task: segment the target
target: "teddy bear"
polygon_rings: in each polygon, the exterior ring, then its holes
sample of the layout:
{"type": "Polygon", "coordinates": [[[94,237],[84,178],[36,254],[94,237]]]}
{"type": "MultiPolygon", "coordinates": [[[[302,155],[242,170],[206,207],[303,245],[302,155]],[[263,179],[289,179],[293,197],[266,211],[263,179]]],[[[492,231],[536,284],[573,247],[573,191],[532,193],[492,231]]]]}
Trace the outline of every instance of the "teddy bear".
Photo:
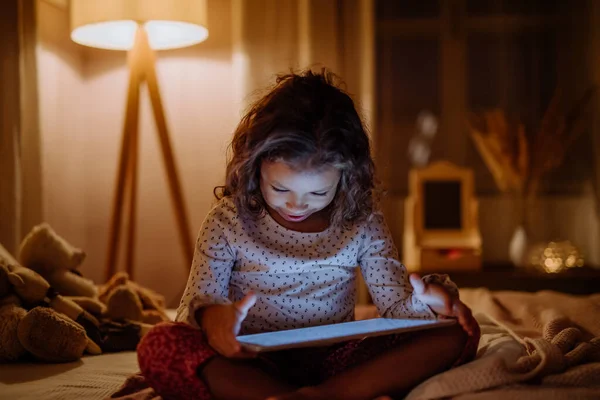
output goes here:
{"type": "Polygon", "coordinates": [[[0,362],[15,361],[29,354],[42,361],[57,362],[77,361],[85,352],[99,355],[102,351],[98,344],[100,337],[97,319],[88,313],[72,301],[57,294],[45,279],[34,271],[17,264],[7,251],[0,245],[0,308],[0,318],[3,322],[0,326],[0,362]]]}
{"type": "Polygon", "coordinates": [[[82,276],[78,269],[86,257],[86,253],[82,250],[73,246],[53,230],[48,223],[42,223],[32,228],[22,241],[19,251],[19,260],[22,265],[35,271],[45,278],[56,291],[65,296],[89,298],[98,298],[97,288],[93,281],[82,276]]]}
{"type": "Polygon", "coordinates": [[[63,296],[68,298],[93,315],[99,317],[106,312],[106,306],[98,300],[98,292],[97,287],[92,280],[84,278],[79,271],[78,268],[85,259],[86,255],[84,251],[73,246],[51,228],[49,224],[43,223],[34,227],[22,241],[19,252],[19,258],[22,265],[35,271],[47,280],[51,287],[63,296]]]}
{"type": "Polygon", "coordinates": [[[118,272],[107,282],[99,286],[99,300],[106,305],[106,311],[103,315],[101,328],[105,339],[102,348],[104,352],[135,350],[142,337],[158,322],[170,320],[164,311],[165,307],[165,301],[163,296],[130,280],[128,274],[124,272],[118,272]]]}
{"type": "MultiPolygon", "coordinates": [[[[0,279],[0,305],[13,305],[2,310],[1,316],[11,323],[0,329],[0,341],[14,331],[14,325],[19,326],[25,312],[31,312],[34,307],[42,303],[48,310],[36,312],[31,315],[43,314],[40,318],[57,311],[77,322],[76,326],[83,328],[91,342],[87,353],[99,352],[95,345],[103,352],[134,350],[142,336],[156,323],[170,319],[166,314],[164,297],[131,281],[126,273],[120,272],[104,285],[96,286],[91,280],[83,278],[77,269],[85,259],[85,252],[72,245],[52,229],[49,224],[43,223],[34,227],[23,240],[19,249],[19,262],[0,245],[0,260],[4,260],[10,270],[20,267],[15,271],[11,271],[10,279],[0,279]],[[3,286],[10,287],[10,293],[2,293],[3,286]]],[[[73,354],[65,357],[71,359],[86,349],[79,346],[73,354]]],[[[50,358],[38,351],[38,358],[50,361],[50,358]]],[[[0,360],[5,358],[0,350],[0,360]]],[[[62,321],[53,321],[49,323],[57,324],[62,321]]]]}
{"type": "Polygon", "coordinates": [[[99,299],[107,306],[106,316],[112,320],[121,321],[136,321],[152,325],[164,321],[171,320],[164,311],[165,307],[165,301],[163,296],[130,280],[128,274],[124,272],[117,272],[108,282],[99,286],[99,299]]]}

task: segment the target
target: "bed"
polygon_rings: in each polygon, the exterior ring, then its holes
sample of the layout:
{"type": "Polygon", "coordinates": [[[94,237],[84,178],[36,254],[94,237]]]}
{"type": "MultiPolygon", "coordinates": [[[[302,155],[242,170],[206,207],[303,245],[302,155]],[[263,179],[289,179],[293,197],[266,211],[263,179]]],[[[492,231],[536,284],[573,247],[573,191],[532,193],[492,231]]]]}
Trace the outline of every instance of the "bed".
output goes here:
{"type": "MultiPolygon", "coordinates": [[[[449,398],[464,400],[513,399],[600,399],[600,294],[578,296],[549,291],[531,293],[508,291],[495,291],[479,288],[461,290],[461,297],[472,309],[482,328],[482,337],[476,361],[432,377],[411,391],[406,400],[423,400],[449,398]]],[[[42,399],[55,400],[88,399],[92,400],[110,398],[138,369],[135,351],[85,357],[76,363],[58,364],[16,364],[0,365],[0,399],[42,399]]],[[[358,306],[357,319],[376,317],[376,312],[372,306],[358,306]]],[[[133,399],[152,398],[146,391],[144,395],[127,397],[133,399]]]]}
{"type": "Polygon", "coordinates": [[[99,355],[101,356],[85,356],[80,361],[62,364],[35,364],[31,363],[23,364],[6,364],[0,366],[0,399],[46,399],[51,400],[89,399],[91,400],[108,398],[119,389],[128,376],[136,372],[138,367],[135,352],[121,352],[99,355]]]}

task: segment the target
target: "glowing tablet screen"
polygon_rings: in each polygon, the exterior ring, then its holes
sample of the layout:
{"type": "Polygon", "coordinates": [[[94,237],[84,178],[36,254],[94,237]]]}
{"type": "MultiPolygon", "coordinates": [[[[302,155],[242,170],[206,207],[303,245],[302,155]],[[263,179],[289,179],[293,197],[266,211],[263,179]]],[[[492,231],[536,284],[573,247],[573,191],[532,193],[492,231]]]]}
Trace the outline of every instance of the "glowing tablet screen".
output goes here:
{"type": "Polygon", "coordinates": [[[374,336],[408,332],[446,326],[454,324],[456,320],[435,320],[401,319],[377,318],[373,319],[295,329],[238,336],[237,338],[244,348],[254,352],[267,351],[272,351],[292,348],[329,345],[338,342],[374,336]]]}

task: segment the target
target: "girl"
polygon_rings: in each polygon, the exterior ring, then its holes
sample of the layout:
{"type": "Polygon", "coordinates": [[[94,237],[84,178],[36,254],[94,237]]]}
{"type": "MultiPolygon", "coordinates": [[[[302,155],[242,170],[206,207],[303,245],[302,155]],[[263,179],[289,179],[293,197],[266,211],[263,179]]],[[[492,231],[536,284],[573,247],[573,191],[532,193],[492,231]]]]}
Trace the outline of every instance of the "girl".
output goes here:
{"type": "Polygon", "coordinates": [[[232,156],[227,166],[225,187],[221,187],[220,200],[204,221],[197,240],[191,273],[177,313],[177,322],[159,324],[139,343],[138,354],[141,371],[157,392],[167,398],[208,399],[370,399],[389,394],[404,393],[428,377],[473,358],[479,337],[478,327],[468,308],[459,299],[455,285],[443,276],[407,276],[387,228],[374,203],[374,168],[369,141],[351,98],[336,86],[328,72],[280,76],[274,89],[252,107],[236,129],[232,143],[232,156]],[[282,351],[257,355],[244,351],[236,339],[237,335],[351,321],[354,317],[356,266],[360,268],[375,305],[381,316],[395,318],[457,317],[459,324],[412,334],[394,335],[351,341],[327,347],[282,351]]]}

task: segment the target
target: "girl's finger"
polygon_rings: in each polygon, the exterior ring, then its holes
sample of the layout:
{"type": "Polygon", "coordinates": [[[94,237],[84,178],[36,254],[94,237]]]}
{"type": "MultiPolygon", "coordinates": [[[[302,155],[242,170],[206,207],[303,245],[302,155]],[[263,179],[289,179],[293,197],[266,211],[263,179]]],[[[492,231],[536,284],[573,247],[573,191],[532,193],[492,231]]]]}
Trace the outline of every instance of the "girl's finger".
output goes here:
{"type": "Polygon", "coordinates": [[[471,315],[469,319],[469,328],[471,332],[471,335],[475,335],[479,330],[479,326],[477,321],[471,312],[470,315],[471,315]]]}
{"type": "Polygon", "coordinates": [[[454,304],[452,299],[449,293],[445,292],[444,291],[443,298],[443,302],[445,310],[446,315],[453,315],[453,311],[454,304]]]}
{"type": "Polygon", "coordinates": [[[464,303],[460,302],[462,313],[467,321],[471,321],[473,320],[473,316],[471,311],[469,307],[467,307],[464,303]]]}
{"type": "Polygon", "coordinates": [[[470,336],[472,335],[472,331],[470,325],[467,323],[461,323],[461,326],[464,331],[470,336]]]}
{"type": "Polygon", "coordinates": [[[456,305],[457,311],[457,316],[461,325],[465,331],[471,335],[473,334],[473,326],[472,328],[473,318],[470,310],[463,302],[458,301],[456,305]]]}
{"type": "Polygon", "coordinates": [[[475,327],[472,320],[471,321],[467,321],[464,327],[463,327],[465,331],[470,335],[468,336],[473,336],[475,331],[475,327]]]}
{"type": "Polygon", "coordinates": [[[459,301],[455,301],[453,304],[452,309],[452,314],[458,321],[460,325],[464,327],[465,325],[466,320],[464,317],[464,311],[459,301]]]}
{"type": "Polygon", "coordinates": [[[234,303],[234,306],[239,313],[245,317],[250,308],[255,304],[257,299],[255,294],[253,292],[249,292],[251,293],[246,294],[244,298],[239,301],[234,303]]]}
{"type": "Polygon", "coordinates": [[[410,282],[414,290],[415,294],[419,294],[417,295],[423,294],[426,290],[426,284],[424,283],[419,275],[415,273],[412,273],[409,277],[410,282]]]}

